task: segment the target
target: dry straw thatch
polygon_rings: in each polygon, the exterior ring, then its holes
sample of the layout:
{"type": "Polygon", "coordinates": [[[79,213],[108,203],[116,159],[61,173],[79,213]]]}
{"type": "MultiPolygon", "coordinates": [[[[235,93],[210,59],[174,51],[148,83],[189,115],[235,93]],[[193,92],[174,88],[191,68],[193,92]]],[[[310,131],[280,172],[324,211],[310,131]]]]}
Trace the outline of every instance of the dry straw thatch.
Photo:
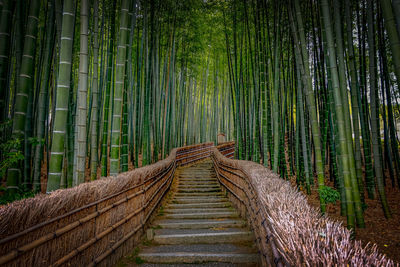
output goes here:
{"type": "MultiPolygon", "coordinates": [[[[247,161],[232,160],[222,156],[217,149],[212,149],[212,155],[216,166],[220,172],[220,179],[223,175],[232,182],[228,183],[229,189],[238,196],[246,197],[240,189],[229,184],[238,183],[240,177],[247,179],[250,188],[255,190],[255,199],[251,201],[261,203],[260,211],[258,216],[265,216],[280,254],[284,259],[284,264],[297,266],[400,266],[377,251],[376,245],[369,244],[364,246],[358,241],[351,240],[351,232],[337,222],[330,219],[326,216],[322,216],[318,210],[308,205],[306,197],[288,182],[282,179],[276,174],[259,164],[247,161]]],[[[254,222],[264,222],[263,217],[258,220],[251,220],[252,226],[255,232],[262,226],[254,222]]],[[[249,190],[243,184],[241,188],[245,191],[249,190]]],[[[260,251],[264,254],[268,254],[269,252],[260,251]]]]}
{"type": "Polygon", "coordinates": [[[81,184],[72,188],[57,190],[48,195],[40,194],[35,197],[21,200],[0,207],[0,239],[22,231],[30,227],[64,214],[94,202],[105,197],[118,193],[125,189],[133,186],[142,183],[146,177],[150,177],[160,172],[172,163],[175,159],[176,150],[173,150],[167,158],[151,165],[136,169],[132,171],[119,174],[117,177],[110,176],[90,182],[81,184]]]}
{"type": "Polygon", "coordinates": [[[5,264],[12,266],[46,266],[51,265],[86,266],[99,265],[108,266],[113,264],[121,257],[131,251],[141,237],[148,222],[164,195],[170,187],[176,166],[192,162],[209,155],[213,143],[206,143],[172,150],[167,158],[151,165],[128,172],[120,174],[116,177],[107,177],[72,188],[55,191],[48,195],[40,195],[33,198],[19,201],[0,207],[0,265],[5,264]]]}

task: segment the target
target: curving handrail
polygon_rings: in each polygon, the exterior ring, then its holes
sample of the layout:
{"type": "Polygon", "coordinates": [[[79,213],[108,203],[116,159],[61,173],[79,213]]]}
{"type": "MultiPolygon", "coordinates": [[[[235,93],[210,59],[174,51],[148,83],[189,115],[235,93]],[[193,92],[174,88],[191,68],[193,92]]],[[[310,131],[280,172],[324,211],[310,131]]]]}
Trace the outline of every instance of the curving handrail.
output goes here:
{"type": "Polygon", "coordinates": [[[73,188],[56,191],[52,194],[19,201],[7,206],[0,208],[0,265],[25,266],[58,266],[62,265],[81,266],[92,266],[100,264],[112,265],[127,251],[131,250],[144,231],[161,200],[170,187],[177,166],[186,165],[209,156],[213,143],[200,144],[173,149],[167,158],[151,165],[120,174],[116,177],[109,177],[83,184],[73,188]],[[84,203],[73,203],[78,200],[84,203]]]}

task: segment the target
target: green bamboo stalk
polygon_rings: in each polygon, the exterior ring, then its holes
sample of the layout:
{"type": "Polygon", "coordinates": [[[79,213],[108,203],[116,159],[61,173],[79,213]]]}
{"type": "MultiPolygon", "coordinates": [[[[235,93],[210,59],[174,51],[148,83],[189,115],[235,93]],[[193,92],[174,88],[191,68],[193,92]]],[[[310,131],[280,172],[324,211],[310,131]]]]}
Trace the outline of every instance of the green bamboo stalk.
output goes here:
{"type": "Polygon", "coordinates": [[[392,59],[394,67],[394,70],[397,80],[398,87],[400,85],[400,34],[397,30],[391,2],[390,0],[380,0],[386,31],[388,36],[391,50],[392,54],[392,59]]]}
{"type": "Polygon", "coordinates": [[[353,124],[355,156],[354,158],[356,166],[356,173],[358,181],[360,191],[361,201],[364,202],[364,187],[362,177],[362,168],[361,147],[360,140],[359,117],[359,113],[358,96],[359,92],[358,75],[356,71],[356,65],[354,51],[352,32],[351,6],[349,1],[345,1],[345,12],[347,35],[347,51],[349,63],[349,72],[351,80],[350,81],[351,100],[352,120],[353,124]]]}
{"type": "Polygon", "coordinates": [[[372,163],[371,148],[369,120],[369,114],[366,96],[366,74],[365,37],[365,33],[367,32],[364,19],[361,21],[361,14],[365,14],[365,8],[363,8],[360,13],[357,9],[358,40],[359,44],[360,80],[360,88],[358,92],[358,100],[359,106],[361,106],[359,114],[360,114],[360,121],[362,137],[365,167],[365,178],[368,195],[369,199],[374,199],[376,194],[374,172],[372,163]]]}
{"type": "Polygon", "coordinates": [[[127,67],[128,83],[128,92],[129,114],[129,124],[130,136],[129,134],[130,150],[131,160],[134,165],[136,160],[134,151],[136,150],[135,143],[135,132],[136,134],[135,127],[136,120],[135,113],[136,109],[135,106],[137,103],[134,104],[135,96],[135,92],[138,88],[135,88],[135,78],[133,66],[133,54],[134,36],[136,25],[136,0],[132,2],[133,9],[132,7],[132,12],[130,26],[129,44],[129,48],[127,52],[127,57],[128,63],[127,67]]]}
{"type": "Polygon", "coordinates": [[[6,118],[7,111],[6,107],[7,81],[8,67],[9,63],[10,47],[11,38],[10,37],[12,27],[11,26],[12,18],[13,0],[5,0],[1,9],[0,18],[0,122],[2,123],[6,118]]]}
{"type": "MultiPolygon", "coordinates": [[[[33,89],[35,69],[35,58],[36,42],[38,31],[38,24],[41,0],[33,0],[29,6],[29,16],[28,14],[26,33],[24,39],[24,44],[23,53],[21,61],[21,68],[18,79],[18,84],[16,90],[14,115],[12,133],[12,138],[22,140],[25,136],[25,123],[27,116],[28,108],[29,94],[33,94],[33,89]]],[[[18,188],[18,186],[21,181],[21,171],[19,163],[15,163],[13,167],[8,169],[7,178],[7,189],[14,191],[18,188]]]]}
{"type": "Polygon", "coordinates": [[[260,72],[260,87],[261,93],[262,115],[262,135],[263,143],[262,141],[263,147],[262,151],[263,153],[262,157],[263,159],[263,164],[266,168],[268,165],[268,152],[269,148],[268,139],[268,122],[270,119],[268,112],[267,105],[267,98],[269,98],[269,92],[266,83],[266,68],[267,68],[265,51],[264,42],[263,43],[260,37],[259,44],[260,48],[259,49],[260,53],[259,60],[260,68],[259,66],[260,72]]]}
{"type": "Polygon", "coordinates": [[[273,132],[274,130],[273,137],[274,142],[272,170],[277,173],[278,172],[279,152],[279,143],[280,137],[279,139],[280,122],[281,124],[279,113],[279,99],[280,77],[280,20],[279,14],[276,20],[276,31],[274,53],[274,83],[273,98],[274,96],[273,105],[273,132]]]}
{"type": "Polygon", "coordinates": [[[112,9],[110,11],[111,22],[111,26],[109,36],[109,40],[107,54],[106,89],[104,100],[103,125],[102,145],[101,152],[101,176],[108,176],[108,150],[109,152],[108,140],[109,120],[109,116],[110,96],[111,88],[113,84],[112,80],[113,64],[113,56],[115,29],[115,15],[116,3],[117,2],[113,1],[112,9]]]}
{"type": "Polygon", "coordinates": [[[332,76],[332,87],[334,95],[335,109],[339,136],[338,141],[340,145],[341,155],[342,160],[341,161],[342,165],[345,193],[347,204],[346,208],[347,214],[347,227],[354,230],[355,224],[354,204],[353,201],[352,186],[350,172],[349,158],[346,140],[346,135],[344,121],[343,107],[336,61],[335,44],[333,38],[333,32],[331,24],[330,11],[327,0],[322,0],[321,5],[322,13],[322,17],[326,34],[327,45],[330,71],[332,76]]]}
{"type": "MultiPolygon", "coordinates": [[[[309,58],[305,38],[304,27],[303,23],[302,16],[298,0],[295,0],[295,14],[297,21],[299,35],[299,39],[301,46],[301,53],[303,61],[305,85],[305,91],[306,101],[311,122],[311,126],[312,138],[314,145],[315,162],[317,174],[318,184],[318,188],[323,187],[325,183],[324,178],[324,166],[322,158],[321,145],[321,138],[317,114],[317,107],[315,101],[314,93],[312,88],[312,84],[309,65],[309,58]]],[[[325,202],[321,197],[320,202],[321,212],[325,212],[326,207],[325,202]]]]}
{"type": "Polygon", "coordinates": [[[74,33],[75,9],[75,1],[65,1],[63,9],[62,30],[61,34],[60,53],[59,67],[56,91],[56,104],[53,129],[52,135],[51,154],[49,165],[49,169],[47,187],[47,192],[53,191],[59,188],[62,171],[62,166],[64,159],[64,145],[68,112],[68,108],[70,91],[71,86],[70,82],[72,63],[72,53],[74,33]]]}
{"type": "Polygon", "coordinates": [[[110,159],[110,175],[114,176],[118,174],[120,170],[120,159],[119,161],[120,153],[120,142],[122,109],[123,101],[124,84],[124,80],[126,60],[126,51],[129,27],[129,0],[122,0],[121,6],[120,19],[120,24],[119,31],[117,52],[116,63],[116,71],[114,98],[112,128],[111,146],[110,159]]]}
{"type": "Polygon", "coordinates": [[[369,61],[370,87],[370,94],[371,124],[371,133],[374,164],[375,173],[378,191],[380,198],[383,211],[386,218],[391,218],[391,214],[390,209],[388,205],[385,193],[383,172],[382,168],[381,157],[381,142],[379,122],[379,109],[377,106],[379,102],[378,92],[377,85],[377,73],[375,41],[375,32],[373,20],[374,8],[372,0],[367,0],[368,33],[369,61]]]}
{"type": "MultiPolygon", "coordinates": [[[[378,12],[378,22],[379,24],[378,29],[378,33],[380,56],[380,60],[383,76],[381,80],[383,92],[382,93],[382,97],[384,100],[385,94],[387,99],[388,131],[389,133],[390,145],[388,140],[385,139],[387,150],[390,150],[392,153],[387,156],[393,158],[393,164],[389,158],[388,165],[393,165],[396,173],[397,177],[398,186],[400,187],[400,159],[399,150],[394,148],[397,148],[398,146],[394,116],[392,104],[392,96],[390,92],[390,81],[387,56],[385,47],[385,43],[383,22],[381,18],[382,16],[382,12],[378,12]]],[[[395,6],[397,5],[398,12],[400,13],[400,1],[392,1],[394,13],[397,14],[395,6]]],[[[400,23],[400,18],[396,18],[396,22],[400,23]]],[[[397,24],[398,30],[399,28],[399,24],[397,24]]],[[[394,182],[394,176],[393,178],[393,184],[394,182]]]]}
{"type": "Polygon", "coordinates": [[[93,34],[93,68],[92,87],[91,91],[93,104],[92,102],[91,122],[92,120],[91,129],[90,152],[90,160],[91,180],[97,179],[98,155],[98,122],[99,118],[98,109],[98,86],[99,88],[98,73],[99,57],[98,55],[99,51],[98,30],[98,2],[94,0],[94,8],[93,13],[94,17],[93,34]]]}
{"type": "MultiPolygon", "coordinates": [[[[149,45],[149,37],[151,33],[149,35],[149,26],[147,10],[146,8],[144,18],[144,27],[143,32],[145,45],[144,43],[144,81],[142,91],[143,89],[143,105],[144,103],[143,117],[142,142],[142,166],[148,165],[151,161],[151,157],[150,153],[151,147],[151,131],[150,126],[151,114],[150,109],[151,93],[150,84],[151,86],[150,75],[150,68],[151,61],[149,45]]],[[[150,23],[154,22],[153,21],[154,14],[153,11],[154,11],[150,6],[150,23]]],[[[169,151],[169,141],[167,145],[169,151]]],[[[151,2],[151,6],[155,3],[151,2]]]]}
{"type": "Polygon", "coordinates": [[[40,179],[41,171],[41,164],[43,156],[43,147],[45,135],[46,127],[46,121],[48,101],[49,89],[50,76],[52,64],[52,60],[55,47],[55,41],[54,39],[55,35],[55,31],[54,18],[55,12],[54,7],[52,1],[49,0],[47,8],[48,15],[46,23],[46,31],[45,44],[43,56],[43,64],[45,67],[40,80],[40,85],[38,102],[37,107],[37,114],[36,137],[39,143],[35,146],[33,168],[33,190],[36,192],[40,192],[41,188],[41,183],[40,179]]]}
{"type": "Polygon", "coordinates": [[[354,202],[356,217],[357,226],[364,229],[365,225],[363,215],[363,211],[361,203],[360,190],[359,186],[362,179],[362,176],[358,177],[356,173],[354,152],[353,149],[353,141],[349,107],[349,103],[347,85],[345,70],[344,55],[341,24],[340,7],[340,2],[335,1],[333,5],[334,5],[335,34],[336,38],[336,45],[338,60],[338,73],[341,92],[342,101],[343,105],[342,109],[344,113],[344,123],[346,138],[347,147],[347,151],[349,159],[349,164],[352,187],[353,198],[354,202]]]}
{"type": "Polygon", "coordinates": [[[73,186],[83,183],[85,179],[87,139],[86,135],[87,133],[87,103],[88,81],[88,68],[89,64],[88,53],[88,26],[89,22],[88,18],[89,12],[89,5],[88,0],[81,0],[80,9],[80,45],[79,68],[79,72],[77,94],[76,101],[77,105],[75,123],[75,128],[74,149],[75,153],[74,157],[73,178],[73,186]]]}
{"type": "Polygon", "coordinates": [[[297,122],[299,126],[299,131],[300,133],[299,138],[301,138],[301,149],[303,158],[304,170],[305,174],[306,190],[307,194],[311,194],[311,190],[310,185],[311,176],[309,170],[309,165],[307,151],[307,142],[305,128],[304,112],[305,108],[303,102],[303,96],[302,91],[303,86],[301,84],[301,78],[300,69],[302,69],[302,66],[300,66],[300,55],[296,52],[296,57],[298,82],[297,97],[297,102],[296,109],[298,112],[299,117],[297,118],[297,122]]]}
{"type": "MultiPolygon", "coordinates": [[[[128,103],[127,88],[124,89],[123,98],[123,103],[122,122],[121,143],[121,161],[120,165],[121,169],[121,172],[125,172],[128,171],[128,142],[128,103]]],[[[127,81],[125,81],[125,84],[127,84],[127,81]]]]}

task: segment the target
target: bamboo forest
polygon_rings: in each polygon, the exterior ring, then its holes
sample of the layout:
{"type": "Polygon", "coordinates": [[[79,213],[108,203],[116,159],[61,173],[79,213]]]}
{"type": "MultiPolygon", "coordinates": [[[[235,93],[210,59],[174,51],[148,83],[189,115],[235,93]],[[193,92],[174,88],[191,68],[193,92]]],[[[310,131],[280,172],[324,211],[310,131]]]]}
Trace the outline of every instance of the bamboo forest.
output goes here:
{"type": "Polygon", "coordinates": [[[83,266],[165,266],[145,264],[195,264],[216,262],[216,266],[398,266],[400,259],[400,0],[32,0],[0,0],[0,229],[0,266],[43,266],[54,265],[83,266]]]}

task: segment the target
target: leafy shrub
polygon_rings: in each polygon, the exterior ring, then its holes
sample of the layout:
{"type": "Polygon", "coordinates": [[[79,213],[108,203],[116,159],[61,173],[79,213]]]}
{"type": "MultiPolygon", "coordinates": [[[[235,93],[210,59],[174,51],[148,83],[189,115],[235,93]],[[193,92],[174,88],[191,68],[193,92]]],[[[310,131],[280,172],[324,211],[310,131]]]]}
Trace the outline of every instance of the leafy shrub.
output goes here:
{"type": "Polygon", "coordinates": [[[5,176],[7,169],[24,158],[21,148],[22,140],[13,138],[7,138],[8,131],[12,125],[12,120],[8,120],[0,124],[0,137],[1,141],[0,142],[0,178],[3,178],[5,176]]]}
{"type": "Polygon", "coordinates": [[[319,194],[321,198],[325,200],[325,203],[336,203],[336,201],[340,199],[340,195],[339,192],[331,187],[327,186],[320,186],[318,189],[319,194]]]}
{"type": "MultiPolygon", "coordinates": [[[[24,143],[23,139],[15,138],[9,138],[8,133],[12,125],[12,119],[5,122],[0,124],[0,178],[4,178],[8,169],[13,166],[15,166],[24,159],[24,155],[22,151],[22,144],[24,143]]],[[[22,189],[18,189],[8,190],[4,187],[0,186],[0,205],[2,205],[18,200],[25,198],[33,197],[35,194],[31,191],[26,191],[22,189]]],[[[37,140],[29,140],[30,143],[34,145],[34,144],[40,142],[37,140]]]]}

